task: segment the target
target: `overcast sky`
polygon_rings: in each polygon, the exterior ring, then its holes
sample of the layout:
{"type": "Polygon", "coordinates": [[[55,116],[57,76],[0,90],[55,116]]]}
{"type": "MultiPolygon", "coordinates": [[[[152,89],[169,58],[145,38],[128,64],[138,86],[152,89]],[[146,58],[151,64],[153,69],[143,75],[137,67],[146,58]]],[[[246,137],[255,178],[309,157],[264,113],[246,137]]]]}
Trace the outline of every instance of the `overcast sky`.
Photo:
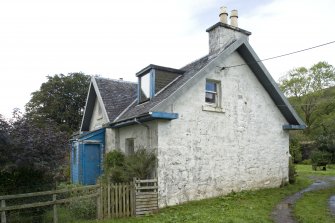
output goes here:
{"type": "MultiPolygon", "coordinates": [[[[310,47],[335,40],[335,0],[227,0],[223,1],[215,0],[124,0],[120,1],[104,0],[59,0],[55,1],[41,0],[13,0],[0,2],[0,73],[1,77],[0,94],[0,113],[8,118],[15,107],[22,109],[29,100],[32,92],[38,90],[41,84],[46,81],[46,76],[63,73],[78,72],[116,79],[120,78],[136,82],[135,73],[150,64],[179,68],[207,54],[208,50],[208,35],[204,30],[219,21],[219,8],[223,5],[227,6],[229,12],[233,9],[239,10],[239,27],[252,32],[250,42],[256,52],[261,59],[275,56],[310,47]]],[[[263,62],[275,80],[294,67],[304,66],[308,67],[323,60],[335,66],[335,43],[314,50],[265,62],[263,62]]]]}

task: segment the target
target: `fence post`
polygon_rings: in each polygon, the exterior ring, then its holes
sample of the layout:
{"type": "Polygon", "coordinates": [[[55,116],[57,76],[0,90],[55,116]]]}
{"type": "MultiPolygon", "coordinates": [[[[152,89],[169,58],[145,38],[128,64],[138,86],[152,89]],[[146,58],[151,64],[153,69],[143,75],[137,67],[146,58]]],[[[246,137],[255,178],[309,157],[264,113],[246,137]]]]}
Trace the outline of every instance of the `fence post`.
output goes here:
{"type": "Polygon", "coordinates": [[[111,218],[111,184],[110,186],[111,182],[110,177],[108,177],[107,186],[107,210],[108,218],[111,218]]]}
{"type": "Polygon", "coordinates": [[[102,183],[100,182],[97,183],[100,184],[99,188],[97,190],[98,195],[97,196],[97,219],[100,220],[102,219],[102,183]]]}
{"type": "MultiPolygon", "coordinates": [[[[6,215],[5,210],[1,212],[1,223],[6,223],[6,215]]],[[[1,200],[1,208],[5,208],[6,206],[6,204],[5,200],[1,200]]]]}
{"type": "Polygon", "coordinates": [[[57,197],[56,196],[58,195],[54,194],[53,195],[53,203],[54,201],[53,208],[53,223],[58,223],[58,217],[57,208],[56,201],[57,197]]]}

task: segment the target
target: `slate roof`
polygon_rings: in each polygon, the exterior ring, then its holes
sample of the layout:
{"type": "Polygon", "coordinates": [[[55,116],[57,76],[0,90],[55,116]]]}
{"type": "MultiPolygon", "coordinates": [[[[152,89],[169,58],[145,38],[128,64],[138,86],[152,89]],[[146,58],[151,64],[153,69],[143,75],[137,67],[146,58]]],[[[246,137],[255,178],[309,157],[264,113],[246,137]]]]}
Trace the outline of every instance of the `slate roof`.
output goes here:
{"type": "MultiPolygon", "coordinates": [[[[246,62],[275,103],[290,125],[298,125],[305,126],[305,124],[300,118],[282,93],[275,82],[254,51],[248,42],[247,38],[240,38],[229,42],[220,52],[205,56],[181,68],[186,73],[182,74],[167,86],[160,92],[148,101],[140,104],[137,103],[137,84],[123,81],[112,80],[103,78],[96,78],[95,82],[99,91],[97,92],[98,96],[102,101],[105,107],[105,110],[109,119],[109,123],[119,123],[136,118],[148,115],[150,111],[158,108],[163,104],[160,102],[166,102],[175,98],[184,89],[192,86],[197,79],[205,72],[203,68],[209,68],[214,69],[218,60],[222,60],[236,50],[246,62]]],[[[88,107],[92,107],[92,104],[96,97],[88,97],[84,119],[91,114],[88,107]],[[85,114],[88,111],[88,115],[85,114]]],[[[83,121],[82,130],[84,130],[83,125],[86,129],[88,124],[83,121]]]]}
{"type": "Polygon", "coordinates": [[[141,104],[135,103],[116,120],[113,121],[120,121],[125,120],[139,116],[143,115],[149,112],[151,108],[152,108],[159,103],[169,96],[186,82],[191,78],[200,70],[205,66],[211,61],[208,56],[205,56],[185,66],[180,69],[186,72],[183,75],[179,76],[176,80],[157,95],[148,101],[141,104]]]}
{"type": "Polygon", "coordinates": [[[134,101],[137,97],[137,83],[129,82],[125,81],[108,79],[99,77],[100,78],[95,78],[100,94],[108,116],[109,120],[112,121],[134,101]]]}
{"type": "Polygon", "coordinates": [[[81,131],[88,131],[90,126],[90,120],[93,113],[94,106],[95,100],[99,100],[102,105],[102,110],[106,112],[105,114],[107,117],[109,122],[114,120],[118,116],[137,98],[137,83],[134,83],[120,80],[116,80],[98,77],[92,77],[92,79],[86,102],[84,116],[82,120],[81,131]]]}

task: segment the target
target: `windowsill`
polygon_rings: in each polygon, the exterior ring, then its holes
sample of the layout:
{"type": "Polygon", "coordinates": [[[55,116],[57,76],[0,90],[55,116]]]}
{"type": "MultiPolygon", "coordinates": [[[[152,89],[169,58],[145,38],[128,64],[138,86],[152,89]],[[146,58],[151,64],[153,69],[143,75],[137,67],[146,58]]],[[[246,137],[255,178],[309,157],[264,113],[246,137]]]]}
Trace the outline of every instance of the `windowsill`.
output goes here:
{"type": "Polygon", "coordinates": [[[224,113],[226,112],[222,109],[224,108],[214,106],[212,105],[203,105],[202,108],[203,111],[216,112],[220,113],[224,113]]]}

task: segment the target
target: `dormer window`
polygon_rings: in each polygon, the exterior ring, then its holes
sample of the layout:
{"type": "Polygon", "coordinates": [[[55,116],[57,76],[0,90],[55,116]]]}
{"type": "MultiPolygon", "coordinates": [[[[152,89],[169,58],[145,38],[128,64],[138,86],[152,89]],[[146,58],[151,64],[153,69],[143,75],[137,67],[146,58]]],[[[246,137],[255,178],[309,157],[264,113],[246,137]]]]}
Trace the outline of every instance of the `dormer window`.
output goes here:
{"type": "Polygon", "coordinates": [[[140,77],[140,102],[142,102],[146,101],[150,99],[150,90],[151,92],[150,85],[150,78],[151,74],[150,72],[140,77]]]}
{"type": "Polygon", "coordinates": [[[166,87],[177,78],[184,73],[184,71],[166,67],[163,67],[155,65],[149,65],[149,66],[145,68],[136,74],[136,75],[139,79],[138,83],[138,99],[139,103],[142,103],[147,101],[154,97],[155,95],[166,87]]]}

